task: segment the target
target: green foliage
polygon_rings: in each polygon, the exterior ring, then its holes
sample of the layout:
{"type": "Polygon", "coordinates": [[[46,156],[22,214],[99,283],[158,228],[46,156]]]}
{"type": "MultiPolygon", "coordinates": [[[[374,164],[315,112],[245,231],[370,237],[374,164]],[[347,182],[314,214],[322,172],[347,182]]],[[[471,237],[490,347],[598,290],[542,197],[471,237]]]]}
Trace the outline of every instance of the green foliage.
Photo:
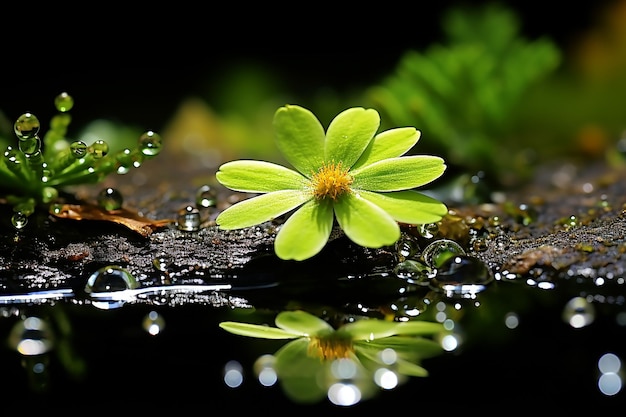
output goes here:
{"type": "Polygon", "coordinates": [[[74,104],[73,98],[65,92],[55,98],[55,105],[59,113],[52,117],[49,129],[41,138],[40,134],[41,124],[38,118],[32,113],[24,113],[14,122],[14,132],[17,137],[17,146],[8,145],[0,159],[0,195],[13,206],[12,224],[19,229],[25,227],[29,217],[39,204],[49,205],[58,199],[60,190],[68,186],[81,184],[98,183],[111,173],[125,174],[133,168],[139,167],[144,160],[156,156],[161,151],[162,143],[160,135],[151,131],[141,134],[133,146],[117,149],[111,146],[111,142],[94,136],[88,145],[84,140],[71,140],[66,136],[71,120],[69,112],[74,104]]]}
{"type": "Polygon", "coordinates": [[[282,259],[304,260],[318,254],[329,239],[335,220],[350,239],[361,246],[376,248],[391,245],[400,238],[400,229],[398,223],[421,224],[439,221],[447,212],[446,206],[439,201],[411,189],[431,182],[442,175],[446,167],[442,158],[431,156],[403,156],[415,145],[421,134],[414,128],[391,129],[378,134],[380,119],[377,111],[358,107],[347,109],[333,119],[326,132],[317,118],[308,110],[292,104],[277,109],[274,118],[277,147],[295,170],[274,163],[251,160],[232,161],[222,165],[216,175],[217,180],[223,185],[236,191],[261,194],[228,207],[215,220],[222,229],[235,229],[253,226],[271,220],[289,212],[294,211],[280,228],[275,240],[275,253],[282,259]]]}
{"type": "Polygon", "coordinates": [[[499,6],[489,6],[476,10],[453,9],[444,18],[443,27],[447,36],[447,44],[432,44],[425,52],[407,51],[401,59],[395,71],[380,84],[369,89],[366,95],[391,124],[418,126],[429,138],[426,148],[429,152],[444,156],[453,168],[474,172],[485,171],[494,176],[496,181],[503,181],[506,173],[522,169],[521,162],[515,160],[513,122],[515,110],[529,88],[548,76],[560,64],[560,52],[549,39],[525,40],[518,34],[519,22],[513,13],[499,6]]]}

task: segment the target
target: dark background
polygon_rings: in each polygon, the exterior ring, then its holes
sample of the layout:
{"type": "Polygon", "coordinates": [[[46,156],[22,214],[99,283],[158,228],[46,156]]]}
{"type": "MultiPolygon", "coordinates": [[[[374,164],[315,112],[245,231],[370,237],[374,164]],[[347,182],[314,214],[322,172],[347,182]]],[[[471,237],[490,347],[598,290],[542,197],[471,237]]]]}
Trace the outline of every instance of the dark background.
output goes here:
{"type": "MultiPolygon", "coordinates": [[[[222,5],[208,9],[173,5],[163,10],[147,9],[136,14],[118,8],[99,6],[81,15],[72,14],[70,10],[34,11],[24,22],[24,11],[4,14],[23,24],[4,33],[0,81],[0,108],[11,121],[26,111],[34,112],[44,123],[54,114],[53,97],[66,90],[77,102],[72,114],[75,126],[101,117],[136,124],[159,131],[173,114],[181,100],[190,96],[202,96],[211,102],[223,76],[242,64],[262,67],[276,74],[282,82],[284,91],[303,97],[323,87],[340,92],[374,83],[394,68],[400,56],[408,49],[421,49],[441,39],[440,18],[449,8],[458,5],[476,7],[489,2],[438,1],[416,3],[410,7],[381,4],[350,10],[348,15],[339,16],[336,10],[320,6],[304,6],[296,10],[252,9],[245,7],[222,5]]],[[[583,33],[597,23],[601,10],[616,1],[579,2],[568,6],[516,0],[502,3],[519,14],[522,35],[531,38],[548,36],[567,52],[583,33]]]]}

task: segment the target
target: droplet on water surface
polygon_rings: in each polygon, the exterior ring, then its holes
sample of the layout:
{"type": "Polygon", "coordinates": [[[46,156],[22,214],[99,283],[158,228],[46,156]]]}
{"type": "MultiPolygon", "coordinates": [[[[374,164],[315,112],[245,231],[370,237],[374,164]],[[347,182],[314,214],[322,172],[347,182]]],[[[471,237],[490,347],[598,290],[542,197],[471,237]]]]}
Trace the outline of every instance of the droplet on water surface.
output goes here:
{"type": "Polygon", "coordinates": [[[403,279],[412,284],[428,285],[429,281],[432,276],[433,272],[432,268],[431,268],[419,261],[413,260],[404,260],[396,265],[393,270],[394,274],[399,278],[403,279]]]}
{"type": "Polygon", "coordinates": [[[100,268],[89,277],[84,291],[89,294],[96,293],[122,291],[130,289],[134,289],[139,287],[139,284],[133,275],[123,267],[112,265],[100,268]]]}
{"type": "Polygon", "coordinates": [[[197,231],[200,229],[201,221],[201,216],[200,211],[196,208],[190,205],[189,205],[178,212],[177,220],[176,225],[179,230],[186,231],[197,231]]]}
{"type": "Polygon", "coordinates": [[[443,291],[445,295],[451,298],[475,298],[477,294],[486,289],[489,283],[493,282],[493,275],[485,263],[479,259],[468,255],[457,255],[448,258],[441,264],[431,282],[431,288],[443,291]]]}
{"type": "Polygon", "coordinates": [[[14,125],[14,131],[17,137],[21,140],[29,139],[37,136],[39,132],[40,128],[40,123],[37,117],[30,113],[25,113],[20,116],[17,120],[14,125]]]}
{"type": "Polygon", "coordinates": [[[447,260],[452,257],[458,255],[464,255],[466,254],[464,250],[459,244],[452,240],[448,239],[439,239],[429,244],[422,252],[422,258],[427,265],[433,268],[438,268],[447,260]]]}
{"type": "Polygon", "coordinates": [[[99,206],[104,209],[108,211],[118,210],[122,207],[123,203],[123,195],[116,189],[109,187],[104,189],[98,194],[97,201],[99,206]]]}

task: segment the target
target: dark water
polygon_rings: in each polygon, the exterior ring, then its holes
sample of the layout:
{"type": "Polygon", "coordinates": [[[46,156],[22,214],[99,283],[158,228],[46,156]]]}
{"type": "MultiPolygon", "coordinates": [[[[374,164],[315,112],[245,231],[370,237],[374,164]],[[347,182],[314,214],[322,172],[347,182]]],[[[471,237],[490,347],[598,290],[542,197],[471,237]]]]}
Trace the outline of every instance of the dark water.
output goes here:
{"type": "Polygon", "coordinates": [[[329,411],[336,415],[374,411],[412,413],[544,411],[576,411],[583,407],[594,412],[608,411],[625,402],[621,385],[624,372],[607,354],[623,361],[626,355],[624,332],[626,317],[618,282],[608,282],[603,286],[578,280],[564,280],[542,288],[535,283],[498,276],[473,298],[453,298],[417,291],[412,296],[391,298],[368,311],[371,316],[394,310],[399,314],[421,305],[424,319],[453,323],[457,346],[421,363],[430,373],[426,378],[413,377],[394,389],[382,390],[372,398],[351,406],[336,405],[327,399],[311,404],[299,404],[283,394],[280,381],[272,386],[263,386],[254,374],[254,361],[261,355],[274,353],[285,341],[247,338],[230,334],[217,326],[222,321],[258,320],[273,326],[274,310],[246,307],[246,299],[262,304],[290,293],[292,307],[305,307],[316,313],[353,311],[363,306],[372,306],[378,297],[365,293],[358,280],[321,284],[311,297],[278,286],[241,291],[221,290],[225,300],[241,302],[215,306],[198,296],[163,296],[161,306],[154,302],[134,302],[106,310],[87,303],[65,300],[37,305],[18,303],[0,305],[0,334],[3,341],[0,359],[0,409],[33,413],[53,410],[70,414],[90,412],[118,413],[131,408],[141,411],[227,412],[278,415],[289,412],[329,411]],[[12,345],[11,332],[27,315],[42,318],[49,324],[50,334],[34,338],[52,339],[52,348],[44,355],[22,356],[12,345]],[[241,367],[243,381],[239,386],[229,388],[223,374],[232,360],[241,367]],[[161,331],[151,335],[145,320],[153,314],[161,331]],[[325,295],[323,285],[330,291],[356,290],[351,296],[325,295]],[[423,299],[430,299],[430,304],[423,308],[423,299]]]}

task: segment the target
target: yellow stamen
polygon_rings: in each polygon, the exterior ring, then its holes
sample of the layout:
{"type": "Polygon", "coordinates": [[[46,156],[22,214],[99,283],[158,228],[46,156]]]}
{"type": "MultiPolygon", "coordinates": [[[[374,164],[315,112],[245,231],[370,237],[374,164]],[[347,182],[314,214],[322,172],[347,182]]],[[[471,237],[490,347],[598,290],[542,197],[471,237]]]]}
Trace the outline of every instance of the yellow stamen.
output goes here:
{"type": "Polygon", "coordinates": [[[341,337],[336,333],[331,334],[333,335],[322,337],[314,337],[309,341],[308,350],[308,354],[313,357],[318,357],[323,360],[331,360],[344,358],[348,358],[354,351],[351,338],[347,337],[341,337]]]}
{"type": "Polygon", "coordinates": [[[337,163],[331,162],[323,165],[318,172],[313,174],[312,179],[312,187],[314,196],[318,199],[322,199],[328,197],[335,201],[341,195],[350,191],[350,186],[353,181],[353,177],[348,173],[349,169],[343,169],[341,162],[337,163]]]}

